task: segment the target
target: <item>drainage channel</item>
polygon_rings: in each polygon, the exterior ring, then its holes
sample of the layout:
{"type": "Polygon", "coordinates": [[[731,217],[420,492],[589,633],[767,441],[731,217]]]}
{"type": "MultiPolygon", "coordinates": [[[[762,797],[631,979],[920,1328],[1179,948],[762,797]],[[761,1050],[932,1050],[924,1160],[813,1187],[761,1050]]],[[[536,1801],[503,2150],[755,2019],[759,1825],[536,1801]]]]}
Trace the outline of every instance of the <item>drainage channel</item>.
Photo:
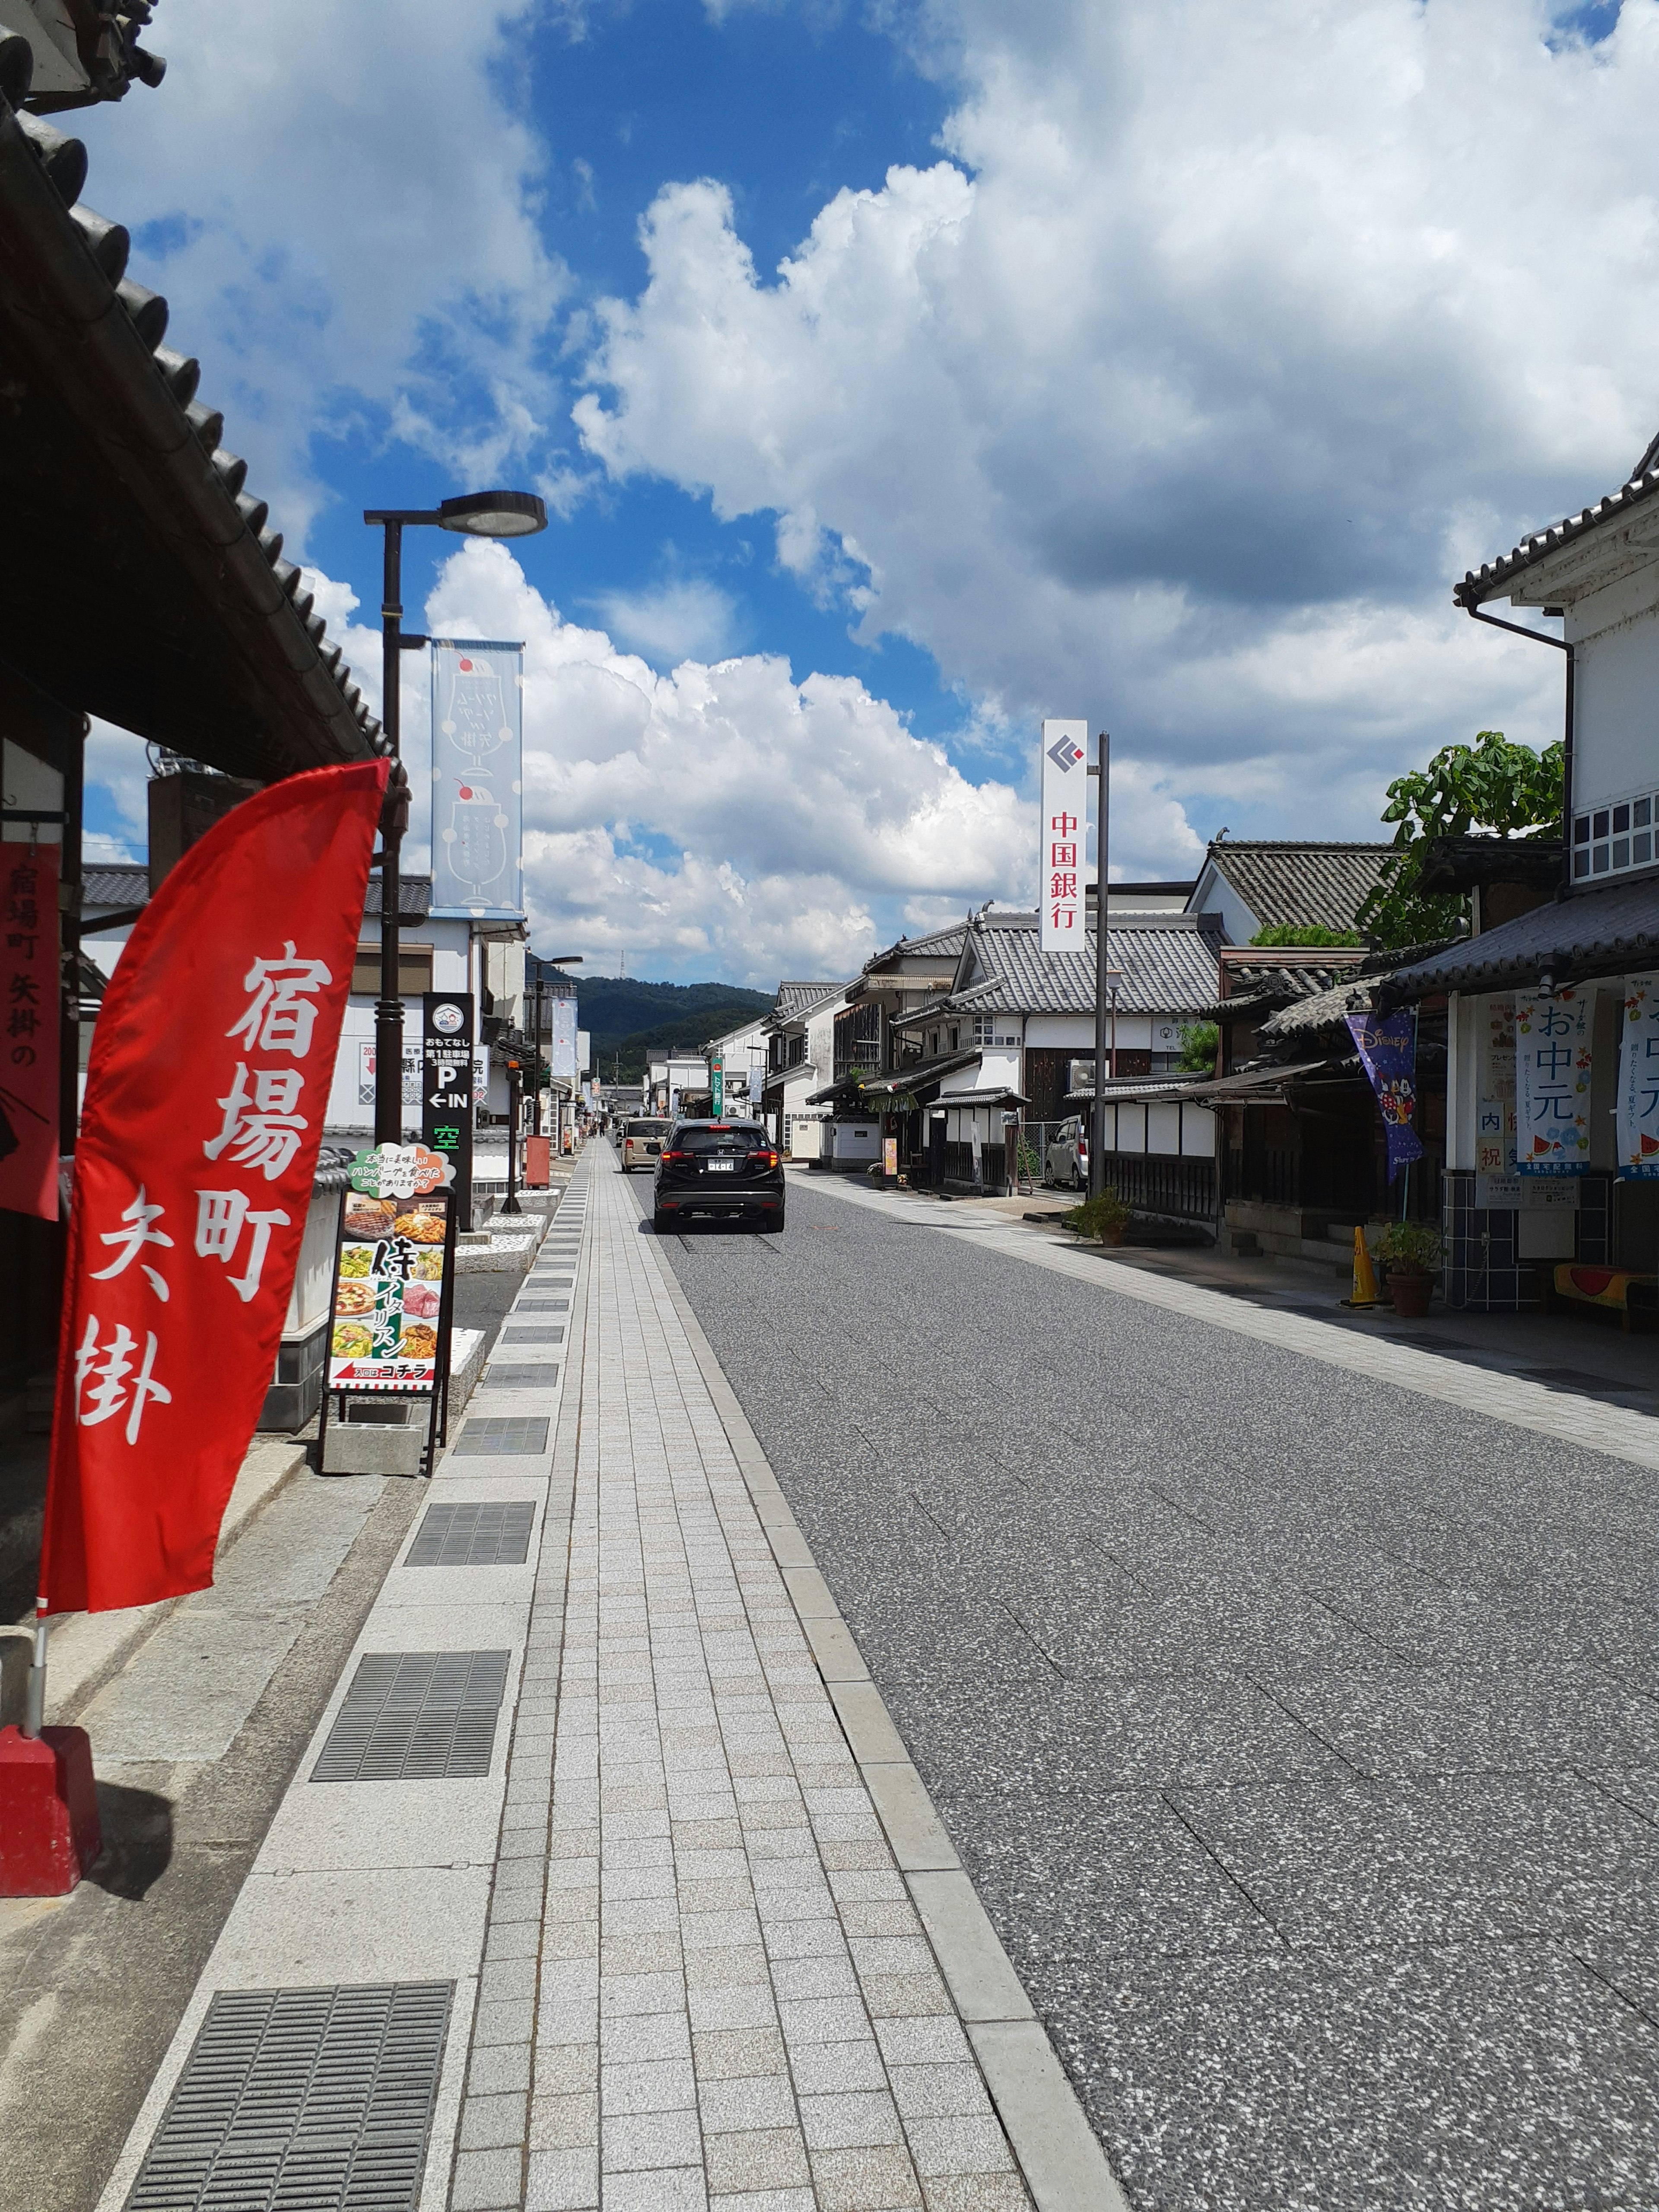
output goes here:
{"type": "MultiPolygon", "coordinates": [[[[210,1996],[125,2201],[128,2212],[414,2212],[438,2119],[452,2018],[470,2019],[471,1982],[463,2000],[458,1978],[388,1978],[383,1981],[217,1990],[210,1996]]],[[[446,1571],[532,1569],[539,1500],[545,1498],[555,1395],[568,1315],[585,1219],[585,1194],[564,1200],[504,1328],[468,1415],[439,1470],[431,1498],[364,1630],[395,1640],[399,1625],[464,1612],[441,1588],[446,1571]],[[497,1466],[501,1487],[536,1495],[478,1495],[497,1466]]],[[[355,1669],[310,1765],[291,1787],[283,1809],[365,1784],[487,1782],[497,1771],[496,1746],[514,1670],[515,1649],[370,1650],[360,1648],[355,1669]]],[[[388,1931],[387,1954],[407,1952],[407,1939],[388,1931]]],[[[253,1874],[283,1870],[263,1851],[253,1874]]],[[[303,1948],[297,1940],[266,1947],[286,1956],[303,1948]]],[[[356,1801],[372,1825],[376,1798],[356,1801]]],[[[528,1588],[517,1606],[527,1631],[528,1588]]]]}

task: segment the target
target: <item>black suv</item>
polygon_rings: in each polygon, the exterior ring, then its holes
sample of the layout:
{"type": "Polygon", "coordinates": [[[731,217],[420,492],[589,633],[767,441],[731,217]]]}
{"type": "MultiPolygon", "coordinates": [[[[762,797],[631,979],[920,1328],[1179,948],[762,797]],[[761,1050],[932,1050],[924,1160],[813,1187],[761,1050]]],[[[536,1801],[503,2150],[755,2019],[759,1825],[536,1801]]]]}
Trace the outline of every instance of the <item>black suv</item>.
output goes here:
{"type": "Polygon", "coordinates": [[[754,1121],[698,1120],[677,1122],[660,1155],[655,1174],[653,1225],[660,1232],[692,1216],[745,1219],[766,1232],[781,1232],[785,1224],[785,1183],[781,1156],[762,1127],[754,1121]]]}

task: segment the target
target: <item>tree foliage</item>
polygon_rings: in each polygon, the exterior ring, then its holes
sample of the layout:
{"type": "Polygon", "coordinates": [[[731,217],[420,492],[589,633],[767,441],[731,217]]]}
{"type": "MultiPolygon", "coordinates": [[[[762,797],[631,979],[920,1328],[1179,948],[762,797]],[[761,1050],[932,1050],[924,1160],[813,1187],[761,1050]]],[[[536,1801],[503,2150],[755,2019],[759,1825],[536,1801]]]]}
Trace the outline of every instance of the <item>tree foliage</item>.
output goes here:
{"type": "Polygon", "coordinates": [[[1198,1022],[1181,1025],[1181,1048],[1176,1064],[1178,1072],[1212,1074],[1216,1067],[1219,1034],[1218,1025],[1212,1022],[1198,1022]]]}
{"type": "Polygon", "coordinates": [[[1421,891],[1419,882],[1430,840],[1478,833],[1532,840],[1558,838],[1562,835],[1563,746],[1559,741],[1540,753],[1490,730],[1478,732],[1474,744],[1446,746],[1424,769],[1392,781],[1382,819],[1395,824],[1394,847],[1376,887],[1355,917],[1359,927],[1389,949],[1452,936],[1467,919],[1467,900],[1460,894],[1432,895],[1421,891]]]}
{"type": "Polygon", "coordinates": [[[1252,946],[1264,948],[1338,948],[1358,947],[1364,941],[1358,930],[1334,930],[1321,925],[1279,924],[1262,929],[1250,940],[1252,946]]]}

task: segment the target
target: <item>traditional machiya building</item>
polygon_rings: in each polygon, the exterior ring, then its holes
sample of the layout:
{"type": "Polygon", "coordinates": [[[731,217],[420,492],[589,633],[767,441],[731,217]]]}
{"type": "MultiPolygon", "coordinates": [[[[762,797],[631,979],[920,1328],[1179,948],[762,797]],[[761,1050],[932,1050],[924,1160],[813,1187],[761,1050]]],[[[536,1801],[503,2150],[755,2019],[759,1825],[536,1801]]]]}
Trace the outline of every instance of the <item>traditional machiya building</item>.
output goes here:
{"type": "MultiPolygon", "coordinates": [[[[1212,918],[1225,945],[1248,946],[1268,931],[1318,928],[1334,933],[1354,932],[1357,915],[1376,886],[1393,848],[1390,844],[1289,841],[1232,841],[1224,833],[1209,843],[1204,862],[1185,903],[1188,911],[1212,918]]],[[[1108,901],[1115,904],[1115,886],[1108,901]]]]}
{"type": "Polygon", "coordinates": [[[835,1017],[849,987],[843,981],[781,981],[773,1010],[764,1024],[768,1053],[762,1101],[763,1114],[782,1150],[795,1158],[819,1158],[823,1126],[830,1117],[828,1107],[809,1105],[809,1097],[823,1087],[833,1071],[835,1017]]]}
{"type": "Polygon", "coordinates": [[[1474,890],[1470,938],[1401,969],[1393,991],[1425,1011],[1444,1005],[1449,1056],[1444,1221],[1448,1245],[1445,1294],[1451,1307],[1513,1310],[1559,1299],[1613,1305],[1625,1314],[1655,1303],[1659,1243],[1659,1044],[1651,1019],[1659,957],[1659,438],[1621,488],[1465,576],[1454,598],[1474,618],[1519,627],[1563,653],[1565,702],[1565,848],[1550,858],[1504,840],[1466,840],[1447,862],[1474,890]]]}
{"type": "MultiPolygon", "coordinates": [[[[234,780],[205,807],[311,767],[373,757],[385,743],[234,451],[221,412],[198,396],[199,365],[168,340],[167,303],[126,278],[127,232],[82,204],[88,165],[84,147],[21,108],[30,94],[30,43],[0,39],[0,729],[7,795],[0,840],[57,845],[62,990],[58,1143],[67,1162],[76,1145],[82,1012],[95,1016],[100,972],[87,957],[103,923],[129,927],[143,898],[82,866],[83,747],[92,716],[135,733],[207,786],[234,780]]],[[[0,1212],[0,1434],[45,1418],[55,1364],[61,1263],[59,1223],[0,1212]]],[[[94,49],[75,62],[87,78],[113,64],[94,49]]],[[[198,817],[179,807],[172,825],[181,850],[198,817]]],[[[295,1314],[294,1341],[319,1340],[313,1316],[295,1314]]],[[[387,804],[407,810],[407,787],[398,774],[387,804]]]]}
{"type": "MultiPolygon", "coordinates": [[[[1014,1146],[1023,1142],[1041,1161],[1050,1133],[1075,1110],[1076,1070],[1094,1051],[1096,995],[1094,930],[1091,922],[1079,951],[1043,955],[1035,913],[988,907],[967,922],[948,988],[895,1018],[890,1028],[906,1044],[890,1062],[896,1105],[903,1112],[900,1160],[915,1180],[948,1190],[1003,1189],[1015,1179],[1014,1146]]],[[[1116,886],[1109,888],[1109,952],[1116,1003],[1109,1033],[1109,1073],[1115,1079],[1167,1075],[1180,1057],[1183,1030],[1215,1001],[1218,986],[1218,931],[1206,918],[1151,904],[1119,908],[1116,886]]],[[[1212,1141],[1212,1116],[1200,1109],[1181,1135],[1194,1157],[1212,1141]]]]}

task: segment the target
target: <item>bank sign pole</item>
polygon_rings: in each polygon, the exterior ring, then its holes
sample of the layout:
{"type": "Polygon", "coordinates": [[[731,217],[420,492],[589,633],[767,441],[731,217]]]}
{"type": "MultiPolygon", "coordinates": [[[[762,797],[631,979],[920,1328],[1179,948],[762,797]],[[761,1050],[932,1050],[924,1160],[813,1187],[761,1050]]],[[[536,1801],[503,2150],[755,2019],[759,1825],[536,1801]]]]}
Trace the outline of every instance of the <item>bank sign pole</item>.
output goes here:
{"type": "Polygon", "coordinates": [[[454,1170],[453,1184],[461,1230],[471,1229],[474,1115],[474,1001],[471,994],[429,992],[424,994],[422,1074],[422,1142],[448,1158],[454,1170]]]}

